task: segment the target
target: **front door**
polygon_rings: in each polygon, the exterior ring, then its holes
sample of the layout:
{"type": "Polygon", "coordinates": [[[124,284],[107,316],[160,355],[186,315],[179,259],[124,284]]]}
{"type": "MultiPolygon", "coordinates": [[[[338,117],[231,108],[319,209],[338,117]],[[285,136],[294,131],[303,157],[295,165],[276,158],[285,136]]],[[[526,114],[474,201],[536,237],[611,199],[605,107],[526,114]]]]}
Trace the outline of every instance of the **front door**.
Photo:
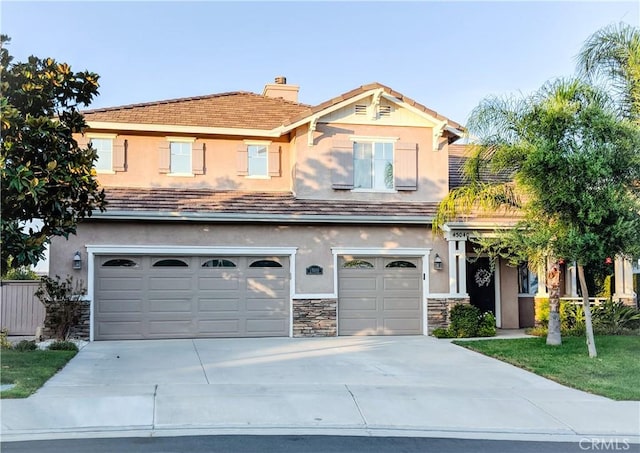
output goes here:
{"type": "Polygon", "coordinates": [[[489,258],[481,257],[473,262],[467,262],[467,288],[470,298],[470,303],[478,308],[483,312],[492,312],[495,316],[495,272],[491,270],[490,262],[489,258]]]}

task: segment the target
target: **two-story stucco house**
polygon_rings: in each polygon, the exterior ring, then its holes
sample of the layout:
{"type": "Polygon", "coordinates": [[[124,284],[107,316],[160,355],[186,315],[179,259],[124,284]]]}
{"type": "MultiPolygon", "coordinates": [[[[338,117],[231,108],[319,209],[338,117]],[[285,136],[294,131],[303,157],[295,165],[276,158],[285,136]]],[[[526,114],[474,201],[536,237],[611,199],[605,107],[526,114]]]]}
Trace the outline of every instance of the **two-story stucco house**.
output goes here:
{"type": "Polygon", "coordinates": [[[99,181],[107,193],[108,209],[81,223],[76,236],[54,240],[50,250],[52,274],[72,274],[86,283],[90,304],[91,340],[159,338],[425,334],[445,322],[450,304],[468,302],[495,313],[499,328],[519,328],[533,323],[533,294],[545,288],[525,269],[499,264],[493,273],[486,258],[470,262],[471,240],[509,219],[476,219],[447,224],[445,237],[434,235],[430,227],[439,201],[460,182],[459,169],[464,147],[452,144],[463,135],[462,125],[379,83],[365,85],[313,107],[298,102],[298,88],[280,76],[261,93],[234,92],[85,111],[89,130],[77,139],[82,145],[90,141],[100,156],[96,166],[99,181]]]}

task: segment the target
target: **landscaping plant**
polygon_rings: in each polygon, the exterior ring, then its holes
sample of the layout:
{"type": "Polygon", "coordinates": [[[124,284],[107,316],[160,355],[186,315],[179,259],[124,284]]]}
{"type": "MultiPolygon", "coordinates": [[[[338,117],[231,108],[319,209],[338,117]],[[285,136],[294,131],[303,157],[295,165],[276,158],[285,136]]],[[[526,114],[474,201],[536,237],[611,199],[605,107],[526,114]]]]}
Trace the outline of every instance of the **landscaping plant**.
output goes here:
{"type": "Polygon", "coordinates": [[[56,338],[62,340],[68,340],[72,327],[79,323],[83,305],[84,304],[83,297],[85,290],[81,282],[74,282],[72,276],[67,276],[65,280],[61,280],[57,274],[55,279],[48,277],[43,277],[39,287],[35,294],[39,298],[46,308],[45,327],[52,330],[52,335],[56,338]]]}

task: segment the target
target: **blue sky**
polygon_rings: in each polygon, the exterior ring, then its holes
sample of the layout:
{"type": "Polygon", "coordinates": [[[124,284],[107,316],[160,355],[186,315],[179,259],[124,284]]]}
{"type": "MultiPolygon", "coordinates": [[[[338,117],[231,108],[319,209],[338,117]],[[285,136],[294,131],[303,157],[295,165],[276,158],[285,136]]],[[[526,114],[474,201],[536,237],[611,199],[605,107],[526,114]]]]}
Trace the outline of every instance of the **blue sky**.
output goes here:
{"type": "Polygon", "coordinates": [[[287,77],[288,83],[300,85],[300,101],[314,105],[364,84],[378,81],[463,124],[472,108],[486,95],[533,91],[549,79],[572,75],[575,71],[575,57],[585,39],[599,28],[618,21],[640,25],[640,2],[426,2],[182,2],[17,2],[4,0],[1,6],[1,31],[11,37],[10,52],[20,61],[32,54],[70,63],[73,70],[91,70],[101,75],[100,95],[90,107],[102,107],[230,91],[252,91],[258,93],[279,74],[287,77]]]}

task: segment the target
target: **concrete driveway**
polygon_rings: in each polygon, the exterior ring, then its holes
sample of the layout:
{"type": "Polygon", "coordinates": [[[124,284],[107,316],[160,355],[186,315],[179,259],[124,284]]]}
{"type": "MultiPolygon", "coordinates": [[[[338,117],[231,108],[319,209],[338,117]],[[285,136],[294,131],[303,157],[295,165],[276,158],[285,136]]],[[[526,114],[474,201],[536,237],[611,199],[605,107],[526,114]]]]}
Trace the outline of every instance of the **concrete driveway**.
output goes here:
{"type": "Polygon", "coordinates": [[[640,402],[617,402],[568,388],[519,369],[432,337],[371,337],[166,340],[91,342],[58,374],[37,393],[27,400],[2,400],[2,432],[4,440],[97,435],[162,435],[243,432],[385,435],[413,435],[560,440],[577,441],[585,437],[606,436],[639,441],[640,402]]]}

